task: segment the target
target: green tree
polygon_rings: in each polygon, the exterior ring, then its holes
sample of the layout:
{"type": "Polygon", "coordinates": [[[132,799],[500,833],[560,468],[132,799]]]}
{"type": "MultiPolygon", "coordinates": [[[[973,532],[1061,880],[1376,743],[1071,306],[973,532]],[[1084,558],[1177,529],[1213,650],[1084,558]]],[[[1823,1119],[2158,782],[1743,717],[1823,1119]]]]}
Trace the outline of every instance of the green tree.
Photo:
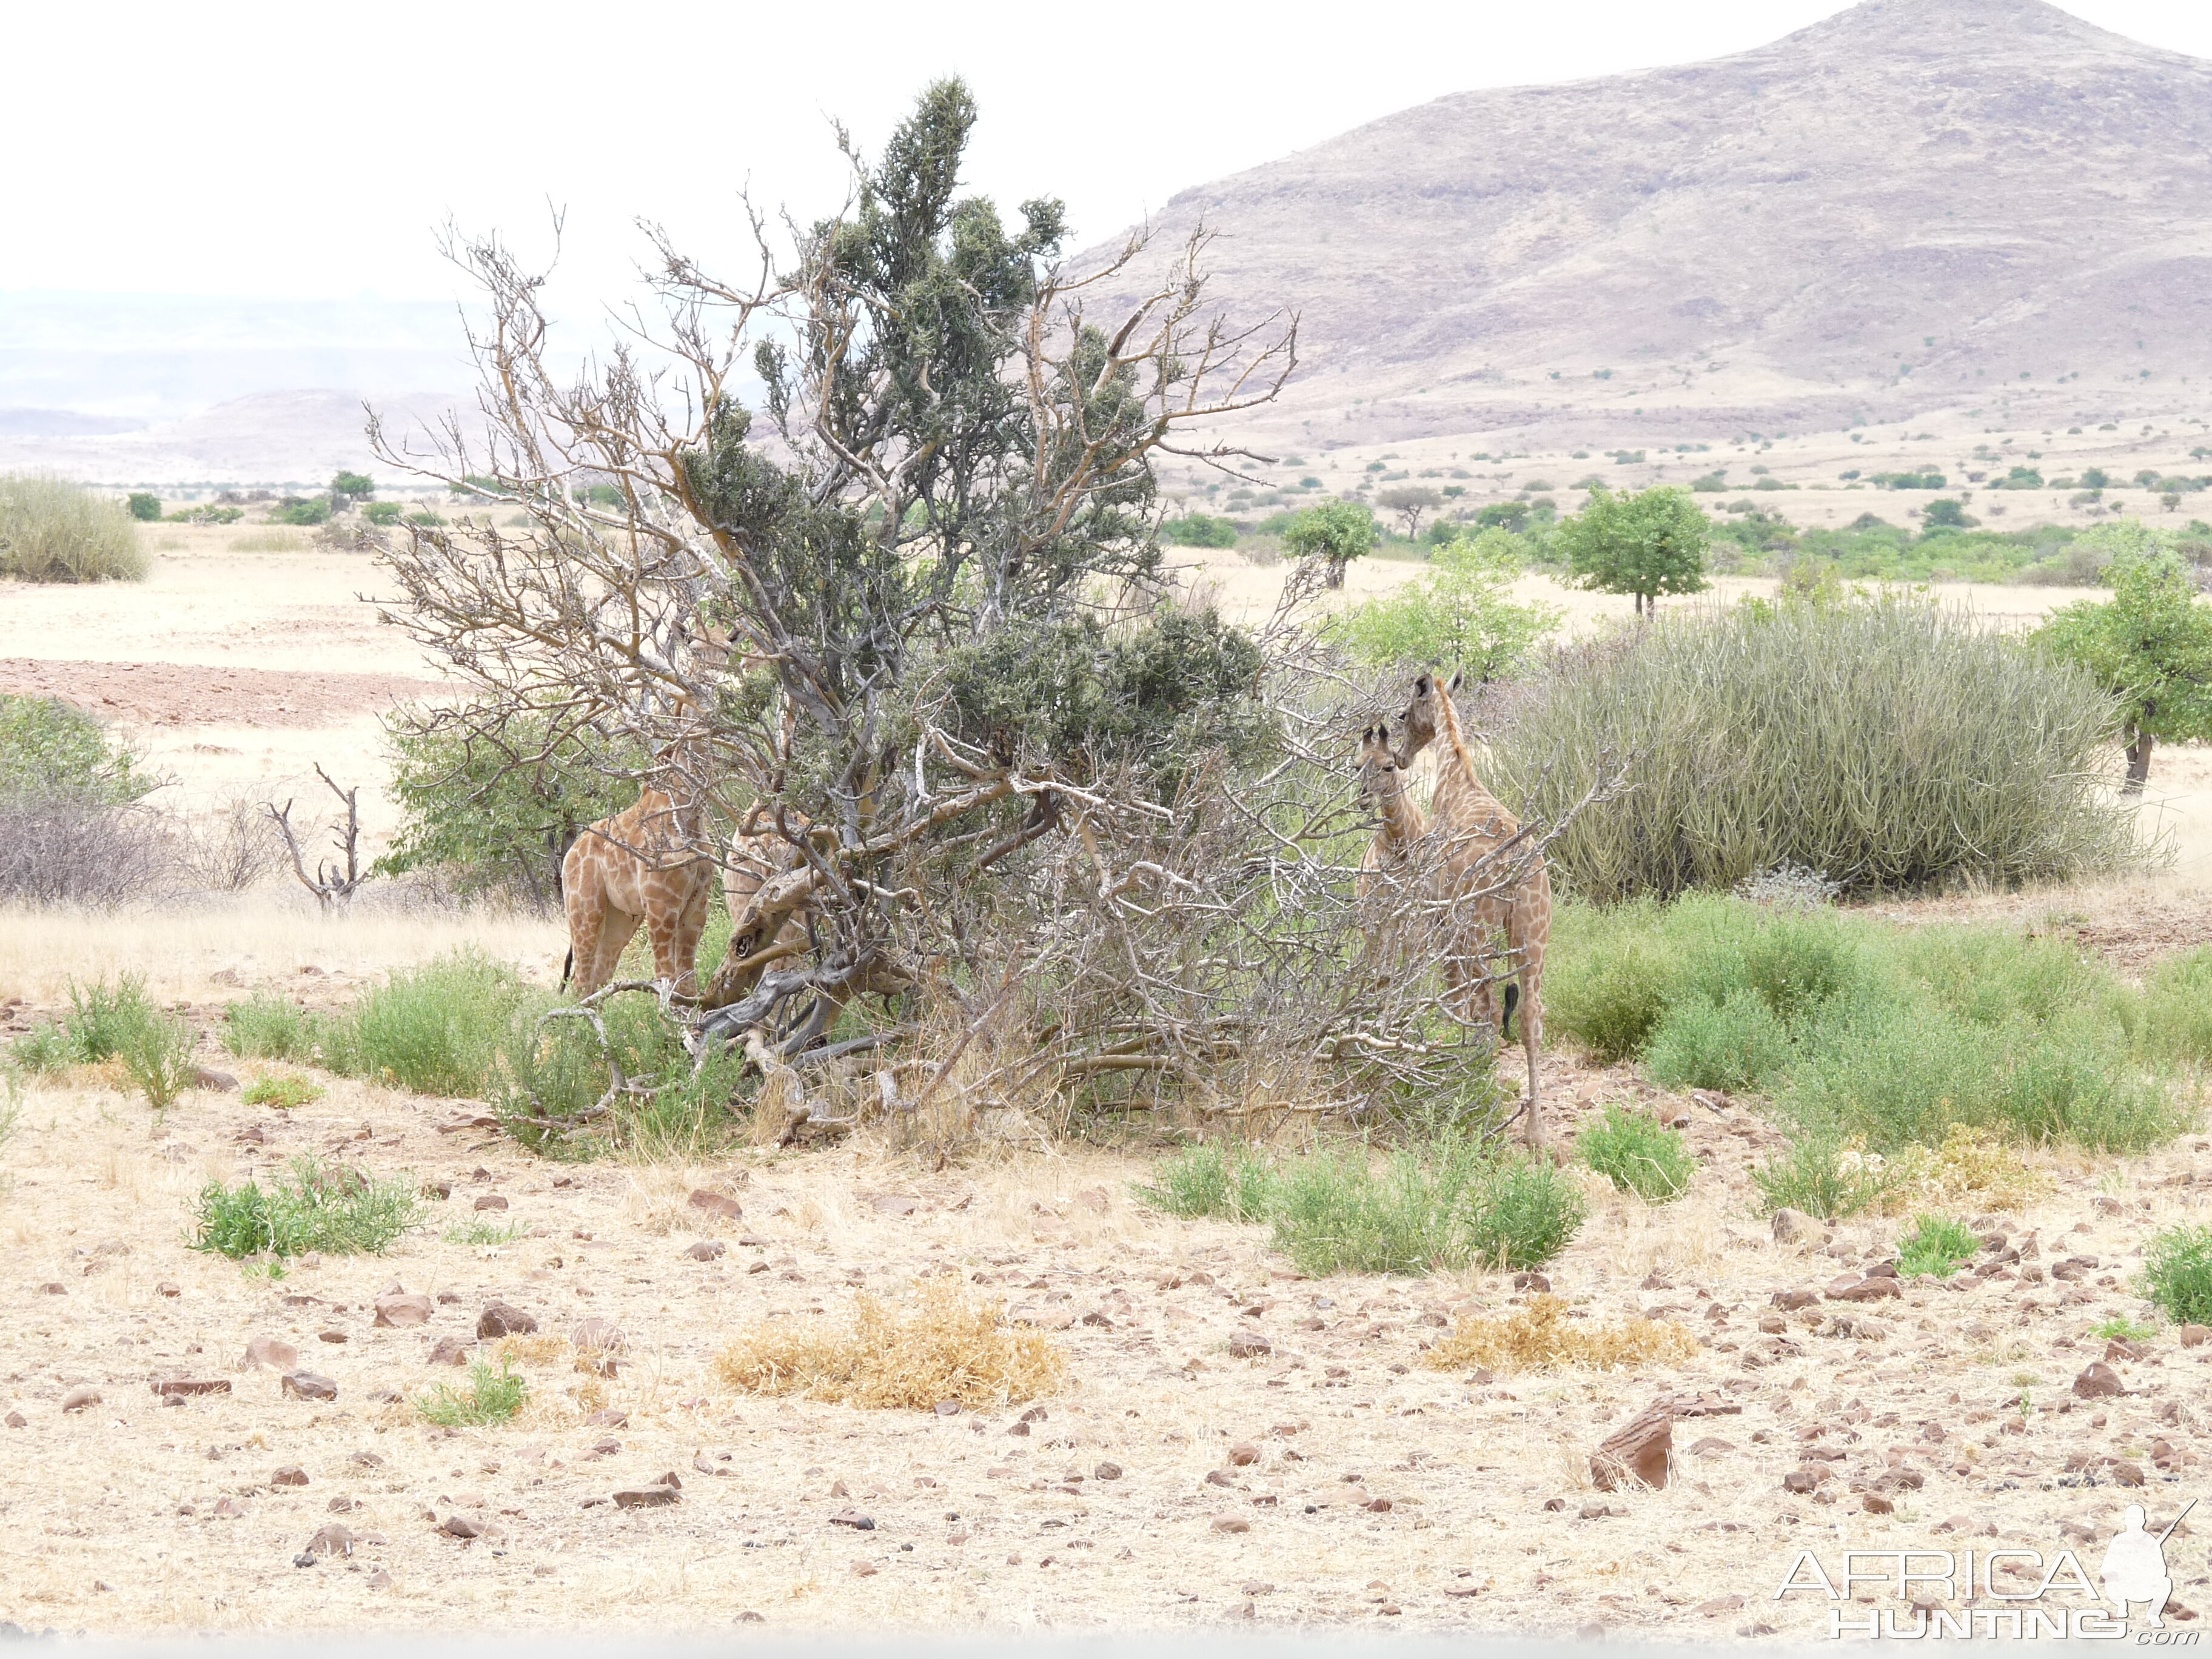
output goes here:
{"type": "Polygon", "coordinates": [[[1586,588],[1635,594],[1638,616],[1654,611],[1658,595],[1694,593],[1705,588],[1705,565],[1711,538],[1711,522],[1685,490],[1662,485],[1633,495],[1594,488],[1583,511],[1562,522],[1555,538],[1572,577],[1586,588]]]}
{"type": "Polygon", "coordinates": [[[1325,562],[1327,586],[1341,588],[1346,568],[1352,560],[1367,555],[1380,539],[1381,533],[1370,508],[1360,503],[1340,501],[1323,503],[1299,513],[1284,535],[1285,548],[1295,557],[1320,557],[1325,562]]]}
{"type": "Polygon", "coordinates": [[[2115,595],[2110,602],[2080,602],[2053,613],[2035,636],[2054,653],[2082,666],[2119,700],[2128,762],[2124,793],[2139,793],[2146,782],[2155,742],[2212,738],[2212,608],[2201,600],[2185,566],[2171,554],[2125,551],[2115,556],[2107,572],[2115,595]]]}
{"type": "Polygon", "coordinates": [[[1524,659],[1531,647],[1558,623],[1561,612],[1546,605],[1517,605],[1510,599],[1510,585],[1522,568],[1521,548],[1515,537],[1494,528],[1453,540],[1439,548],[1428,571],[1414,582],[1359,605],[1343,617],[1338,627],[1353,655],[1376,665],[1449,665],[1480,680],[1509,673],[1524,659]]]}
{"type": "Polygon", "coordinates": [[[85,805],[115,806],[129,805],[161,786],[161,780],[143,771],[138,757],[122,744],[111,744],[98,720],[60,699],[0,695],[0,802],[61,800],[85,805]]]}
{"type": "Polygon", "coordinates": [[[161,500],[154,492],[131,492],[127,498],[125,505],[127,510],[134,520],[143,522],[158,521],[161,516],[161,500]]]}
{"type": "Polygon", "coordinates": [[[371,477],[359,473],[341,470],[336,473],[330,484],[330,493],[339,511],[347,507],[369,499],[374,494],[375,487],[371,477]]]}
{"type": "Polygon", "coordinates": [[[1233,521],[1194,512],[1181,517],[1164,520],[1160,526],[1160,538],[1168,544],[1209,548],[1233,548],[1238,537],[1233,521]]]}
{"type": "Polygon", "coordinates": [[[399,523],[404,509],[399,502],[381,502],[371,501],[364,504],[362,510],[364,517],[373,526],[387,526],[399,523]]]}
{"type": "Polygon", "coordinates": [[[1962,502],[1947,498],[1930,501],[1922,510],[1922,518],[1928,532],[1970,529],[1978,525],[1979,520],[1966,514],[1962,502]]]}
{"type": "Polygon", "coordinates": [[[1418,538],[1419,520],[1425,512],[1442,505],[1443,496],[1433,487],[1400,483],[1381,490],[1376,495],[1376,502],[1382,508],[1405,519],[1408,539],[1418,538]]]}

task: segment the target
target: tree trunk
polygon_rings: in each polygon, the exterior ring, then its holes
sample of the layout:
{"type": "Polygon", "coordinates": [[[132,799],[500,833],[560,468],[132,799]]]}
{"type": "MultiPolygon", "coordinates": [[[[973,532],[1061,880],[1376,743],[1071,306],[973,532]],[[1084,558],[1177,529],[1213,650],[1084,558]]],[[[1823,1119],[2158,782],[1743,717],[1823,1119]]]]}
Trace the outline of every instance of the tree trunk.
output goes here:
{"type": "Polygon", "coordinates": [[[1344,583],[1346,564],[1345,561],[1331,559],[1328,562],[1324,586],[1332,589],[1340,589],[1344,583]]]}
{"type": "Polygon", "coordinates": [[[2155,738],[2152,733],[2137,725],[2130,728],[2132,737],[2126,748],[2127,763],[2126,777],[2121,793],[2125,795],[2140,795],[2147,781],[2155,738]]]}

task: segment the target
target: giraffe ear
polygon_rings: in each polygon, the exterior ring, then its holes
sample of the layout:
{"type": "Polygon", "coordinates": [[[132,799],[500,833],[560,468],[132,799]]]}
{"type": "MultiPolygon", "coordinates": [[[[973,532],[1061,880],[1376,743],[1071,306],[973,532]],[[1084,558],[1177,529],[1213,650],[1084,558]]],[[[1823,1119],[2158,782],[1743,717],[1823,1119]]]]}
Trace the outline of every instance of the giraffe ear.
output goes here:
{"type": "Polygon", "coordinates": [[[1425,673],[1417,677],[1414,684],[1414,694],[1417,698],[1428,696],[1430,689],[1430,677],[1425,673]]]}
{"type": "Polygon", "coordinates": [[[1460,690],[1465,683],[1465,676],[1463,672],[1455,672],[1448,688],[1450,692],[1455,693],[1460,690]]]}

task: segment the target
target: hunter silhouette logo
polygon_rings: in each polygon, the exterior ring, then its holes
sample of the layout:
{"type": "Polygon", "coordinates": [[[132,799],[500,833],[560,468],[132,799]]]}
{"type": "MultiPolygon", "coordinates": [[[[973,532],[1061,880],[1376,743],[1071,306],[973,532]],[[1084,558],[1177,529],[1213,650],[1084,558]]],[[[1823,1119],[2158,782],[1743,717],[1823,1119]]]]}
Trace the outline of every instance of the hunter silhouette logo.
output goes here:
{"type": "Polygon", "coordinates": [[[1847,1549],[1841,1553],[1841,1571],[1832,1575],[1813,1550],[1801,1550],[1773,1595],[1778,1602],[1799,1593],[1820,1595],[1828,1602],[1828,1634],[1892,1639],[2010,1638],[2127,1638],[2130,1611],[2140,1607],[2143,1622],[2133,1638],[2141,1645],[2197,1645],[2197,1632],[2167,1632],[2164,1616],[2173,1589],[2163,1547],[2197,1504],[2193,1498],[2161,1531],[2151,1532],[2144,1506],[2129,1504],[2093,1579],[2075,1552],[2002,1547],[1985,1550],[1847,1549]],[[1855,1604],[1871,1599],[1877,1605],[1862,1613],[1855,1604]],[[1881,1607],[1884,1598],[1905,1606],[1881,1607]]]}
{"type": "Polygon", "coordinates": [[[2108,1547],[2100,1571],[2104,1595],[2117,1606],[2121,1620],[2128,1619],[2130,1603],[2140,1601],[2148,1603],[2148,1620],[2151,1629],[2164,1629],[2163,1612],[2172,1589],[2164,1559],[2164,1544],[2197,1501],[2193,1499],[2165,1529],[2154,1536],[2146,1530],[2147,1512],[2142,1505],[2133,1504],[2125,1510],[2124,1528],[2108,1547]]]}

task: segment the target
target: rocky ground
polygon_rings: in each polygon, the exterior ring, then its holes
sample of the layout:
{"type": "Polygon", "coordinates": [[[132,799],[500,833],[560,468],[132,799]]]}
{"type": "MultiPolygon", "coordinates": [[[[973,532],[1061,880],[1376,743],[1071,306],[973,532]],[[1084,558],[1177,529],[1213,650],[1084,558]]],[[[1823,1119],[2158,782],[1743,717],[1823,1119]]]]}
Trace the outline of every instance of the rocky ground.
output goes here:
{"type": "MultiPolygon", "coordinates": [[[[1438,1371],[1426,1352],[1462,1315],[1510,1313],[1539,1289],[1500,1274],[1304,1279],[1253,1228],[1164,1218],[1132,1198],[1146,1160],[1078,1147],[928,1170],[871,1141],[803,1152],[744,1151],[708,1167],[546,1164],[496,1136],[475,1109],[331,1079],[326,1098],[285,1115],[200,1091],[161,1120],[92,1076],[28,1091],[0,1163],[0,1620],[88,1631],[466,1626],[1171,1626],[1234,1620],[1723,1638],[1825,1634],[1826,1600],[1771,1595],[1800,1549],[2102,1547],[2134,1500],[2161,1527],[2195,1493],[2211,1351],[2169,1329],[2131,1345],[2092,1334],[2112,1315],[2148,1316],[2129,1281],[2155,1227],[2203,1214],[2202,1139],[2130,1162],[2045,1161],[2055,1190],[2024,1213],[1973,1218],[2004,1242],[1952,1281],[1887,1279],[1899,1222],[1867,1218],[1780,1240],[1750,1204],[1747,1171],[1778,1137],[1738,1102],[1662,1098],[1626,1074],[1551,1057],[1547,1084],[1566,1121],[1626,1098],[1681,1116],[1704,1167],[1689,1196],[1657,1209],[1593,1184],[1591,1221],[1547,1275],[1581,1318],[1676,1318],[1700,1340],[1687,1364],[1640,1374],[1438,1371]],[[876,1412],[733,1393],[713,1374],[714,1355],[755,1321],[837,1319],[860,1290],[890,1296],[948,1270],[1064,1346],[1071,1382],[1036,1410],[876,1412]],[[270,1171],[304,1152],[429,1184],[431,1220],[383,1256],[310,1258],[276,1281],[185,1247],[191,1203],[204,1181],[270,1171]],[[510,1425],[453,1431],[424,1424],[415,1407],[500,1320],[501,1304],[537,1328],[509,1342],[532,1391],[510,1425]],[[1674,1401],[1670,1479],[1659,1489],[1592,1483],[1591,1453],[1659,1400],[1674,1401]],[[480,1220],[528,1230],[503,1246],[457,1242],[480,1220]]],[[[2204,1531],[2191,1518],[2166,1547],[2182,1620],[2207,1601],[2204,1531]]]]}

